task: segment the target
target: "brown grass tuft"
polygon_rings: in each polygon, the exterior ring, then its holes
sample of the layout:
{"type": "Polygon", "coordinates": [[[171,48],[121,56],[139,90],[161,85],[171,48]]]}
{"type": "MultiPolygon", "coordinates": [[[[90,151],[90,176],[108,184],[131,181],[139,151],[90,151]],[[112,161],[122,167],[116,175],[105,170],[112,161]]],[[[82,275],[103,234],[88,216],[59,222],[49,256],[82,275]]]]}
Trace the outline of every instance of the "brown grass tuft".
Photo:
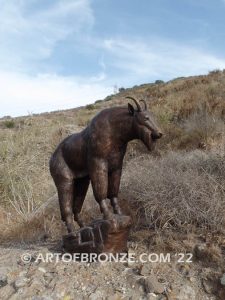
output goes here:
{"type": "Polygon", "coordinates": [[[225,192],[224,188],[225,168],[224,157],[212,152],[205,153],[198,150],[190,152],[171,152],[161,158],[156,159],[146,156],[140,157],[129,162],[123,176],[122,185],[122,190],[127,192],[127,197],[135,206],[137,210],[137,219],[140,227],[146,227],[158,229],[171,228],[184,228],[189,224],[204,228],[209,228],[212,230],[222,230],[225,226],[225,192]]]}

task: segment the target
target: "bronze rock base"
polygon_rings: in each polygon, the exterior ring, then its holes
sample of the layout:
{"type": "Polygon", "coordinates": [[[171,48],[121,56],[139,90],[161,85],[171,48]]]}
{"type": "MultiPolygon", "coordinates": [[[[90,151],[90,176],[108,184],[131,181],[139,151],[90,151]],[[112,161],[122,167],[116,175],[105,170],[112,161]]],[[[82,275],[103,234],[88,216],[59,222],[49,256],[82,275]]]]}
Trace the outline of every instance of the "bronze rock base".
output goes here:
{"type": "Polygon", "coordinates": [[[65,252],[72,253],[89,253],[98,253],[96,254],[105,253],[127,253],[127,243],[129,232],[131,225],[131,219],[129,216],[119,215],[113,215],[113,218],[109,220],[101,219],[94,220],[91,224],[82,228],[75,233],[73,233],[63,236],[63,247],[65,252]]]}

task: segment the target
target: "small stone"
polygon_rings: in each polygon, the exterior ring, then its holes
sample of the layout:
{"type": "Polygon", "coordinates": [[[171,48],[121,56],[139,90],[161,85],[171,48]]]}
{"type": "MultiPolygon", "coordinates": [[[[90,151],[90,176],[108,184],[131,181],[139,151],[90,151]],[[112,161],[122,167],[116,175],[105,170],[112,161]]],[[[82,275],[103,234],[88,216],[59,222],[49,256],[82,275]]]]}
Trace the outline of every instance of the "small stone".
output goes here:
{"type": "Polygon", "coordinates": [[[210,294],[214,293],[215,289],[215,285],[214,282],[210,281],[212,280],[203,279],[202,282],[203,287],[206,293],[210,294]]]}
{"type": "Polygon", "coordinates": [[[66,269],[64,264],[59,263],[57,264],[55,269],[58,274],[58,275],[62,276],[64,274],[65,270],[66,269]]]}
{"type": "Polygon", "coordinates": [[[224,300],[225,298],[225,289],[223,288],[221,289],[219,289],[218,294],[219,299],[224,300]]]}
{"type": "Polygon", "coordinates": [[[21,271],[18,276],[21,277],[23,277],[27,275],[27,271],[21,271]]]}
{"type": "Polygon", "coordinates": [[[178,296],[177,294],[177,299],[188,300],[196,300],[196,294],[194,290],[191,286],[184,285],[180,290],[178,296]]]}
{"type": "MultiPolygon", "coordinates": [[[[95,289],[96,291],[96,286],[93,284],[88,284],[86,291],[88,294],[94,293],[95,289]]],[[[75,282],[74,287],[75,289],[77,285],[78,288],[79,284],[78,286],[75,282]]]]}
{"type": "Polygon", "coordinates": [[[131,275],[132,274],[133,275],[134,274],[134,270],[131,268],[125,268],[122,273],[126,274],[127,275],[131,275]]]}
{"type": "Polygon", "coordinates": [[[14,283],[15,288],[18,289],[22,287],[26,286],[26,285],[30,280],[29,278],[23,277],[19,277],[14,283]]]}
{"type": "Polygon", "coordinates": [[[145,264],[141,266],[140,271],[139,270],[140,275],[145,276],[150,275],[152,270],[152,268],[150,264],[145,264]]]}
{"type": "Polygon", "coordinates": [[[127,299],[132,300],[138,300],[136,299],[143,300],[147,298],[143,298],[143,294],[142,293],[138,293],[138,291],[135,292],[134,290],[134,293],[131,295],[132,296],[127,299]]]}
{"type": "Polygon", "coordinates": [[[15,293],[15,289],[10,285],[7,285],[3,287],[0,290],[0,299],[10,299],[11,296],[15,293]]]}
{"type": "Polygon", "coordinates": [[[177,266],[177,270],[184,276],[188,277],[190,274],[190,266],[186,264],[187,265],[183,264],[185,265],[181,264],[182,265],[178,264],[177,266]]]}
{"type": "Polygon", "coordinates": [[[39,267],[38,270],[43,273],[46,273],[46,271],[43,267],[39,267]]]}
{"type": "Polygon", "coordinates": [[[127,281],[131,287],[132,289],[139,290],[139,288],[143,289],[142,282],[142,277],[140,276],[138,276],[133,273],[129,273],[127,277],[127,281]]]}
{"type": "Polygon", "coordinates": [[[96,291],[90,295],[88,299],[91,300],[102,300],[104,298],[102,292],[99,290],[96,291]]]}
{"type": "MultiPolygon", "coordinates": [[[[107,300],[120,300],[121,298],[121,296],[117,294],[113,294],[115,295],[111,295],[107,297],[107,300]]],[[[123,299],[124,299],[124,298],[123,297],[123,299]]]]}
{"type": "Polygon", "coordinates": [[[213,272],[209,269],[205,269],[204,274],[202,279],[202,283],[203,289],[204,289],[206,293],[211,294],[217,294],[218,292],[219,286],[220,284],[219,279],[221,275],[221,273],[217,272],[213,272]]]}
{"type": "Polygon", "coordinates": [[[147,293],[153,293],[160,294],[164,292],[165,290],[165,288],[163,284],[159,282],[158,281],[155,275],[153,274],[151,274],[151,275],[144,279],[144,283],[145,289],[147,293]]]}
{"type": "Polygon", "coordinates": [[[45,288],[45,286],[43,282],[36,277],[33,279],[31,286],[27,289],[29,290],[29,289],[33,291],[39,291],[39,292],[44,290],[45,288]]]}
{"type": "Polygon", "coordinates": [[[194,282],[195,280],[195,278],[193,277],[189,277],[190,282],[194,282]]]}
{"type": "Polygon", "coordinates": [[[220,280],[221,284],[221,285],[225,286],[225,273],[224,273],[220,280]]]}
{"type": "Polygon", "coordinates": [[[168,299],[167,296],[161,294],[157,296],[156,300],[167,300],[168,299]]]}
{"type": "Polygon", "coordinates": [[[8,280],[7,275],[1,274],[0,275],[0,288],[5,286],[6,284],[7,286],[8,280]]]}
{"type": "Polygon", "coordinates": [[[201,259],[205,257],[207,251],[206,250],[206,246],[207,248],[206,244],[199,244],[195,246],[194,251],[196,258],[201,260],[201,259]]]}
{"type": "Polygon", "coordinates": [[[148,293],[147,296],[147,300],[157,300],[157,295],[153,293],[148,293]]]}

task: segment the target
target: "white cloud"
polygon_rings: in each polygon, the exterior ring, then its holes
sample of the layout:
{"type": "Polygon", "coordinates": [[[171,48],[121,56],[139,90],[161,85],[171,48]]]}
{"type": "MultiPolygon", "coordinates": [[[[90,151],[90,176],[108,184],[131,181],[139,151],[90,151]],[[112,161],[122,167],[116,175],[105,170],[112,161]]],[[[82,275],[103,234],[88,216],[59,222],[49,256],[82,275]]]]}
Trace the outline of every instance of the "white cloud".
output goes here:
{"type": "MultiPolygon", "coordinates": [[[[225,60],[219,58],[203,49],[194,48],[188,45],[180,45],[175,42],[159,38],[145,39],[134,37],[130,38],[122,33],[120,38],[110,38],[103,40],[97,35],[93,35],[92,29],[95,23],[94,12],[91,6],[92,0],[58,0],[47,2],[43,0],[0,0],[0,94],[1,110],[0,115],[20,115],[29,112],[40,112],[80,106],[94,101],[112,93],[112,87],[115,83],[119,86],[129,86],[158,79],[170,79],[180,76],[186,76],[205,73],[212,69],[225,68],[225,60]],[[56,66],[51,64],[51,57],[59,43],[61,47],[68,42],[77,50],[78,54],[81,48],[88,49],[86,54],[90,55],[89,62],[93,53],[93,64],[96,59],[95,68],[99,67],[98,73],[82,78],[76,75],[69,77],[52,73],[56,66]],[[40,74],[40,72],[51,72],[51,74],[40,74]],[[78,41],[83,41],[82,48],[78,41]]],[[[58,61],[63,53],[57,53],[58,61]]],[[[104,36],[108,33],[103,30],[104,36]]],[[[62,67],[59,62],[58,68],[62,67]]]]}
{"type": "Polygon", "coordinates": [[[82,78],[77,76],[66,77],[61,75],[49,74],[41,74],[34,76],[26,75],[22,72],[0,71],[0,76],[1,88],[0,92],[1,110],[0,115],[23,115],[29,112],[35,113],[54,110],[69,108],[87,104],[103,98],[112,92],[112,87],[114,83],[126,87],[134,84],[153,81],[157,79],[162,79],[166,80],[181,76],[197,75],[202,74],[217,68],[225,68],[225,60],[216,57],[204,51],[187,46],[178,45],[169,41],[162,40],[152,41],[151,44],[146,42],[116,39],[110,39],[103,41],[98,41],[98,47],[105,51],[98,63],[102,71],[95,76],[82,78]],[[107,72],[112,66],[117,69],[117,75],[111,76],[107,72]]]}
{"type": "Polygon", "coordinates": [[[22,115],[26,115],[29,113],[36,113],[76,107],[90,103],[92,103],[96,100],[103,98],[112,92],[112,88],[100,84],[93,79],[86,80],[87,83],[78,78],[72,77],[63,77],[51,74],[41,75],[34,77],[27,76],[20,73],[4,72],[0,72],[1,92],[0,91],[1,103],[1,116],[8,115],[15,116],[22,115]]]}
{"type": "Polygon", "coordinates": [[[29,5],[37,3],[39,0],[31,0],[30,2],[25,0],[0,0],[0,59],[0,67],[8,70],[23,69],[32,70],[32,63],[49,58],[57,43],[66,39],[72,34],[74,39],[82,30],[82,35],[94,25],[94,18],[89,0],[56,0],[52,6],[42,8],[41,10],[29,9],[29,5]]]}
{"type": "Polygon", "coordinates": [[[110,63],[114,66],[127,72],[128,76],[134,74],[141,79],[146,77],[151,78],[161,77],[165,79],[168,79],[180,76],[186,76],[205,73],[216,68],[225,68],[225,60],[219,58],[200,49],[174,43],[173,42],[161,39],[153,39],[149,42],[136,41],[117,39],[109,39],[104,41],[102,47],[108,52],[112,59],[110,63]]]}
{"type": "Polygon", "coordinates": [[[66,77],[62,75],[47,74],[39,74],[39,64],[42,60],[47,62],[58,43],[62,43],[72,37],[73,41],[90,31],[94,23],[94,17],[89,0],[56,0],[50,5],[45,5],[44,0],[40,8],[34,8],[40,4],[41,0],[0,0],[0,83],[1,87],[0,94],[1,110],[0,115],[23,115],[29,112],[35,113],[79,106],[89,103],[106,96],[112,89],[98,83],[105,78],[104,72],[90,78],[66,77]]]}

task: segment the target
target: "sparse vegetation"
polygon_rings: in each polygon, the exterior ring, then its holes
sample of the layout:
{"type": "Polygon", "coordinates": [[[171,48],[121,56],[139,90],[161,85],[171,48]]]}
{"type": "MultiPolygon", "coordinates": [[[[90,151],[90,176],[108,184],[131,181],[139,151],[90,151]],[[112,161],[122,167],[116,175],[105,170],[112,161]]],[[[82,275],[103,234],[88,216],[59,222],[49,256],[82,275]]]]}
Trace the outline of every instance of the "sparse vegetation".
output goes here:
{"type": "MultiPolygon", "coordinates": [[[[138,208],[138,216],[143,216],[143,222],[138,224],[147,228],[153,226],[159,231],[163,228],[168,227],[172,229],[183,228],[189,223],[196,227],[206,227],[213,231],[224,224],[224,167],[225,139],[224,130],[225,108],[225,71],[215,71],[206,76],[175,79],[165,84],[145,84],[124,90],[121,94],[108,96],[103,100],[97,100],[95,104],[91,104],[83,108],[13,119],[0,119],[0,213],[1,223],[7,236],[20,237],[19,231],[21,227],[21,237],[26,240],[26,234],[35,238],[35,229],[46,232],[46,227],[53,228],[51,218],[60,225],[60,220],[58,214],[49,213],[37,218],[37,213],[47,200],[52,198],[55,194],[55,188],[49,174],[48,163],[50,155],[54,148],[64,137],[73,132],[78,131],[88,124],[92,117],[101,109],[116,105],[127,105],[126,95],[147,99],[149,107],[159,119],[165,136],[159,141],[154,159],[147,155],[143,156],[147,151],[140,143],[134,142],[129,146],[126,158],[122,189],[127,198],[133,199],[132,203],[138,208]],[[33,234],[28,234],[28,225],[33,234]],[[21,225],[16,227],[14,222],[21,225]]],[[[92,217],[92,208],[86,210],[88,217],[92,217]]],[[[51,235],[55,228],[47,230],[51,235]]]]}
{"type": "Polygon", "coordinates": [[[96,100],[95,103],[96,104],[102,103],[104,101],[102,100],[96,100]]]}
{"type": "Polygon", "coordinates": [[[187,152],[170,152],[161,158],[155,159],[148,156],[141,156],[129,162],[127,166],[123,177],[122,188],[126,193],[128,198],[136,208],[137,214],[135,217],[139,224],[139,228],[144,227],[153,228],[160,230],[167,228],[177,228],[186,230],[188,226],[193,225],[196,227],[207,228],[214,231],[222,230],[225,231],[225,191],[224,187],[225,169],[225,155],[213,152],[205,152],[198,150],[187,152]]]}
{"type": "Polygon", "coordinates": [[[86,107],[87,110],[91,110],[95,109],[95,105],[93,104],[90,104],[86,105],[86,107]]]}
{"type": "Polygon", "coordinates": [[[125,91],[125,88],[124,87],[120,87],[118,91],[120,92],[120,93],[125,91]]]}
{"type": "Polygon", "coordinates": [[[212,144],[217,141],[222,137],[225,130],[224,121],[221,117],[209,113],[204,109],[195,112],[188,117],[184,122],[184,127],[183,125],[184,132],[181,138],[180,145],[183,148],[190,148],[188,147],[196,148],[200,145],[204,144],[207,145],[212,144]]]}
{"type": "Polygon", "coordinates": [[[114,95],[110,95],[106,97],[105,100],[105,101],[109,101],[112,100],[114,95]]]}
{"type": "Polygon", "coordinates": [[[162,80],[157,80],[156,79],[155,84],[163,84],[165,82],[162,80]]]}
{"type": "Polygon", "coordinates": [[[8,119],[10,120],[5,120],[4,122],[4,126],[7,128],[14,128],[15,126],[15,121],[12,119],[8,119]]]}

